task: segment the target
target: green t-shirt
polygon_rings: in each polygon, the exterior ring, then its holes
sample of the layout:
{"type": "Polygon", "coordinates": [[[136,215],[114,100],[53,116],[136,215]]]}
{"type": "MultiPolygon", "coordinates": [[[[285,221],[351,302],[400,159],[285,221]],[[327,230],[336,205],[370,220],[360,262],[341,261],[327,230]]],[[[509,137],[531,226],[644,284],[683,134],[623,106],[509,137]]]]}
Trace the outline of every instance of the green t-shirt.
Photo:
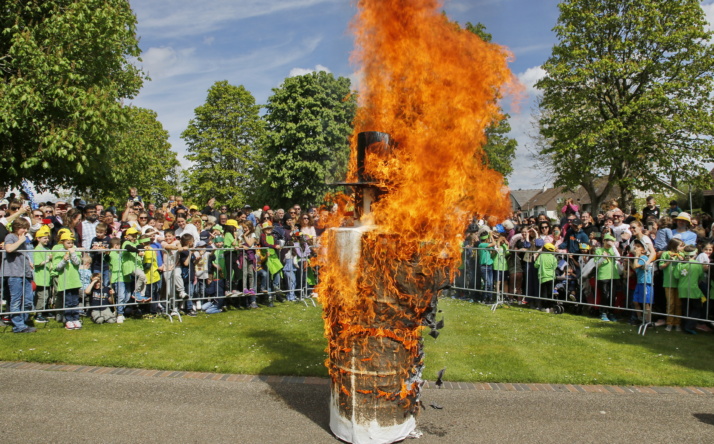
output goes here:
{"type": "Polygon", "coordinates": [[[534,263],[534,267],[538,270],[538,274],[539,282],[542,283],[555,280],[555,271],[558,265],[558,261],[554,254],[549,254],[541,253],[536,259],[534,263]]]}
{"type": "Polygon", "coordinates": [[[110,283],[113,284],[119,282],[126,282],[130,280],[130,276],[124,276],[122,269],[122,252],[117,250],[113,250],[109,252],[110,279],[110,283]]]}
{"type": "MultiPolygon", "coordinates": [[[[79,272],[79,265],[76,265],[69,260],[65,261],[67,263],[62,270],[58,270],[58,264],[64,260],[64,256],[66,252],[64,246],[60,244],[53,246],[52,253],[52,267],[57,271],[57,291],[63,291],[77,288],[81,288],[81,282],[79,272]]],[[[81,265],[81,253],[77,251],[75,253],[80,260],[79,262],[81,265]]]]}
{"type": "Polygon", "coordinates": [[[40,244],[35,247],[35,252],[33,253],[34,271],[34,281],[37,286],[44,287],[48,287],[51,285],[52,255],[51,250],[40,244]],[[44,265],[40,265],[45,261],[49,259],[51,260],[44,265]]]}
{"type": "Polygon", "coordinates": [[[226,232],[224,238],[224,248],[231,248],[235,246],[235,238],[233,234],[229,232],[226,232]]]}
{"type": "MultiPolygon", "coordinates": [[[[125,276],[133,274],[138,265],[140,266],[141,262],[138,253],[131,252],[127,251],[123,251],[121,257],[122,267],[122,271],[125,276]]],[[[136,248],[139,244],[137,242],[125,241],[122,245],[122,249],[126,249],[128,245],[136,248]]]]}
{"type": "Polygon", "coordinates": [[[704,295],[697,284],[704,274],[704,270],[702,264],[693,259],[689,262],[677,264],[675,269],[674,276],[678,281],[678,292],[679,298],[696,299],[703,297],[704,295]]]}
{"type": "MultiPolygon", "coordinates": [[[[667,263],[667,265],[663,270],[663,288],[677,288],[678,286],[677,278],[674,275],[676,269],[677,263],[673,262],[663,262],[669,260],[673,260],[673,255],[670,251],[666,251],[661,254],[661,259],[663,263],[667,263]]],[[[679,256],[674,256],[674,258],[679,259],[679,256]]]]}
{"type": "Polygon", "coordinates": [[[601,247],[596,249],[595,255],[602,256],[606,252],[610,257],[595,258],[597,262],[597,280],[604,280],[619,279],[620,277],[616,260],[612,257],[617,255],[613,248],[607,249],[601,247]]]}
{"type": "Polygon", "coordinates": [[[489,243],[482,242],[478,244],[478,265],[493,265],[494,261],[492,256],[493,250],[489,247],[489,243]]]}
{"type": "Polygon", "coordinates": [[[493,269],[497,271],[504,271],[508,270],[508,263],[507,258],[510,254],[507,245],[503,245],[495,249],[495,255],[493,259],[493,269]]]}
{"type": "Polygon", "coordinates": [[[217,249],[214,254],[215,258],[213,262],[215,264],[213,268],[214,272],[214,279],[223,279],[225,276],[225,250],[220,249],[220,250],[217,249]],[[220,267],[220,272],[218,268],[220,267]]]}

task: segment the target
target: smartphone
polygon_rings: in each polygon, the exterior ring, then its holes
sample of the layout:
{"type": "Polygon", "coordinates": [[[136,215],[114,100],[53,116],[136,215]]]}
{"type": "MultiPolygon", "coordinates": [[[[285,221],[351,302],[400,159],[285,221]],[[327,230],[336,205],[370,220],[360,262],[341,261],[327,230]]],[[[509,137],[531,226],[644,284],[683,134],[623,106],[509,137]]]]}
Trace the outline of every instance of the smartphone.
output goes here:
{"type": "Polygon", "coordinates": [[[52,223],[51,219],[42,219],[42,222],[44,225],[48,225],[52,223]]]}
{"type": "Polygon", "coordinates": [[[62,210],[66,210],[67,208],[67,204],[65,203],[58,205],[58,209],[62,210]]]}

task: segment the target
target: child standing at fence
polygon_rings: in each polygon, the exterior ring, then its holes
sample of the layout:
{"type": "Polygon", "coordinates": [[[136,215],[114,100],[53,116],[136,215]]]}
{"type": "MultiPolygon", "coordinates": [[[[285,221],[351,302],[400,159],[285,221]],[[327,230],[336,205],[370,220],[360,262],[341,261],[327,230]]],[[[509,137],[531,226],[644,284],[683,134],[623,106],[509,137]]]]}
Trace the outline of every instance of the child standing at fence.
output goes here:
{"type": "MultiPolygon", "coordinates": [[[[678,279],[678,294],[682,304],[683,314],[689,318],[699,318],[701,314],[702,300],[705,298],[699,287],[698,283],[704,274],[703,264],[697,262],[695,258],[697,251],[694,246],[686,246],[683,253],[685,262],[677,264],[673,275],[678,279]]],[[[697,320],[685,319],[683,322],[683,330],[687,333],[695,335],[697,320]]]]}
{"type": "Polygon", "coordinates": [[[181,236],[180,240],[182,249],[179,252],[179,256],[178,256],[181,272],[181,276],[183,284],[183,294],[185,294],[185,311],[188,316],[195,317],[196,313],[191,298],[193,291],[195,278],[196,278],[194,258],[194,254],[191,250],[194,245],[194,238],[190,233],[186,233],[181,236]]]}
{"type": "Polygon", "coordinates": [[[496,241],[495,251],[493,257],[494,284],[497,294],[508,293],[508,279],[507,275],[508,271],[508,257],[510,254],[508,247],[508,241],[505,233],[499,233],[498,238],[496,241]]]}
{"type": "MultiPolygon", "coordinates": [[[[648,253],[648,249],[641,241],[635,241],[633,245],[635,258],[632,264],[636,274],[637,281],[633,297],[634,305],[636,310],[642,310],[644,305],[644,322],[651,323],[651,305],[653,301],[653,276],[652,257],[648,253]]],[[[637,312],[638,320],[642,321],[642,314],[637,312]]]]}
{"type": "Polygon", "coordinates": [[[484,232],[479,236],[480,242],[478,245],[478,254],[477,252],[479,266],[480,276],[483,282],[482,288],[483,292],[480,299],[486,304],[493,303],[493,248],[496,244],[492,237],[492,233],[488,232],[484,232]]]}
{"type": "MultiPolygon", "coordinates": [[[[86,253],[82,255],[82,263],[79,269],[79,273],[81,285],[80,290],[80,306],[83,308],[89,306],[89,298],[85,296],[84,290],[90,285],[92,273],[91,269],[92,259],[90,255],[86,253]]],[[[80,317],[85,315],[84,309],[81,309],[80,317]]]]}
{"type": "Polygon", "coordinates": [[[117,302],[117,323],[123,323],[125,319],[124,315],[125,309],[125,304],[129,302],[129,290],[127,286],[130,280],[130,276],[123,274],[122,260],[123,252],[120,251],[122,242],[120,238],[112,238],[110,241],[109,264],[110,276],[110,285],[114,293],[114,297],[117,302]]]}
{"type": "Polygon", "coordinates": [[[678,295],[678,282],[674,272],[678,263],[670,261],[682,260],[685,246],[684,242],[680,239],[676,238],[671,238],[665,250],[662,254],[659,267],[663,272],[663,286],[665,293],[667,308],[666,331],[671,331],[674,326],[676,331],[681,331],[681,319],[674,316],[681,316],[681,301],[678,295]]]}
{"type": "MultiPolygon", "coordinates": [[[[285,276],[288,291],[287,298],[288,301],[295,301],[296,299],[295,291],[296,285],[296,277],[295,273],[297,268],[297,259],[294,248],[286,248],[281,251],[282,255],[283,268],[283,272],[285,276]]],[[[288,237],[284,247],[293,247],[294,243],[292,237],[288,237]]],[[[290,236],[288,232],[286,236],[290,236]]]]}
{"type": "Polygon", "coordinates": [[[597,248],[595,252],[596,257],[597,277],[597,290],[600,297],[600,304],[607,305],[601,311],[601,321],[616,321],[615,317],[610,312],[609,308],[614,301],[615,285],[620,278],[617,260],[618,253],[615,247],[616,240],[614,236],[608,233],[603,236],[603,247],[597,248]]]}
{"type": "Polygon", "coordinates": [[[549,242],[543,245],[543,250],[534,261],[534,266],[538,271],[538,278],[540,285],[540,293],[536,308],[541,311],[545,305],[545,312],[550,312],[550,304],[547,302],[543,303],[544,298],[553,299],[555,274],[558,263],[555,253],[556,248],[554,244],[549,242]]]}
{"type": "Polygon", "coordinates": [[[193,296],[195,308],[197,310],[201,310],[204,303],[207,304],[206,291],[208,287],[210,275],[209,270],[211,252],[206,249],[206,243],[200,240],[196,245],[197,248],[195,265],[196,275],[196,283],[193,296]]]}
{"type": "Polygon", "coordinates": [[[125,250],[122,254],[122,268],[124,275],[131,279],[127,282],[127,292],[134,297],[137,302],[143,302],[145,298],[146,277],[143,271],[142,260],[143,252],[139,247],[139,243],[137,242],[138,230],[134,228],[129,228],[125,233],[125,238],[121,248],[125,250]]]}
{"type": "Polygon", "coordinates": [[[140,245],[144,248],[144,253],[142,266],[146,279],[145,301],[151,301],[149,310],[150,316],[154,316],[159,313],[161,308],[159,303],[160,299],[161,283],[161,275],[159,271],[158,256],[160,253],[151,246],[152,239],[150,235],[144,234],[139,240],[140,245]]]}
{"type": "Polygon", "coordinates": [[[62,293],[64,297],[64,305],[67,310],[64,312],[65,328],[69,330],[81,329],[82,325],[79,319],[79,312],[77,308],[79,304],[79,292],[81,285],[79,269],[81,262],[81,253],[77,251],[74,244],[75,240],[74,236],[68,231],[61,235],[60,240],[60,249],[68,251],[57,251],[53,252],[53,268],[58,272],[57,283],[57,289],[58,293],[62,293]]]}
{"type": "Polygon", "coordinates": [[[37,242],[33,255],[34,269],[34,281],[36,286],[34,302],[35,310],[41,311],[35,316],[35,322],[40,323],[49,322],[41,310],[46,310],[48,301],[51,283],[51,251],[48,247],[50,240],[50,235],[51,231],[48,225],[43,225],[35,234],[35,238],[37,242]]]}
{"type": "Polygon", "coordinates": [[[10,296],[10,311],[15,313],[10,316],[14,333],[32,333],[36,330],[26,324],[29,318],[29,312],[33,307],[32,281],[33,273],[32,253],[26,252],[27,233],[30,227],[29,222],[21,217],[12,222],[12,232],[4,237],[5,254],[2,255],[2,276],[7,279],[10,296]],[[26,313],[17,313],[22,311],[26,313]]]}

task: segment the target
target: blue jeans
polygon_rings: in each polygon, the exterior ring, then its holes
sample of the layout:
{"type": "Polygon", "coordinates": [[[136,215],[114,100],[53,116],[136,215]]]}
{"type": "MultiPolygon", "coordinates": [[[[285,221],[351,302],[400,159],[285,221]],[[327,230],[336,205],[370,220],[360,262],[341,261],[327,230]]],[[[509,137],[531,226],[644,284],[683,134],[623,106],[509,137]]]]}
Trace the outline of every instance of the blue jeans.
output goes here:
{"type": "Polygon", "coordinates": [[[117,307],[117,315],[123,315],[125,310],[125,305],[129,302],[131,291],[127,287],[131,282],[118,281],[111,285],[115,293],[115,299],[117,304],[119,304],[117,307]]]}
{"type": "MultiPolygon", "coordinates": [[[[79,288],[75,288],[73,289],[68,289],[64,291],[65,303],[65,308],[70,309],[79,307],[79,288]]],[[[79,311],[75,309],[76,310],[66,310],[64,315],[65,317],[65,321],[79,321],[79,311]]]]}
{"type": "Polygon", "coordinates": [[[186,306],[186,312],[193,310],[194,307],[191,298],[194,292],[193,278],[190,274],[190,268],[181,268],[181,276],[183,281],[184,291],[187,295],[186,306]]]}
{"type": "Polygon", "coordinates": [[[296,286],[296,280],[295,271],[284,271],[287,283],[288,293],[287,298],[290,302],[296,300],[295,290],[296,286]]]}
{"type": "Polygon", "coordinates": [[[260,286],[259,287],[261,292],[264,291],[269,291],[270,289],[270,285],[268,277],[268,271],[264,269],[260,268],[262,269],[257,270],[257,278],[260,282],[260,286]]]}
{"type": "MultiPolygon", "coordinates": [[[[10,294],[10,312],[31,311],[33,307],[32,279],[24,277],[8,277],[8,283],[10,294]]],[[[29,317],[29,313],[19,313],[11,315],[13,326],[12,332],[18,332],[27,328],[26,322],[29,317]]]]}
{"type": "Polygon", "coordinates": [[[483,282],[484,298],[489,299],[493,299],[493,269],[492,265],[480,265],[480,272],[483,282]]]}
{"type": "Polygon", "coordinates": [[[102,283],[103,287],[107,287],[110,286],[110,269],[106,266],[102,269],[95,269],[97,268],[92,269],[92,274],[97,273],[101,274],[102,278],[102,283]]]}

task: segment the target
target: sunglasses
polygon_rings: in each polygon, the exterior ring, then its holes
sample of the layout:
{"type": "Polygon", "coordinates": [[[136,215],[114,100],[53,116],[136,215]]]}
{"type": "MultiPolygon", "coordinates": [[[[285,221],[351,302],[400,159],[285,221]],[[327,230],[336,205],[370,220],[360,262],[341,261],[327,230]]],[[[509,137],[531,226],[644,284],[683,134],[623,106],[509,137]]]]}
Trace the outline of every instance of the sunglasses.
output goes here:
{"type": "Polygon", "coordinates": [[[34,213],[33,216],[36,217],[43,217],[43,214],[42,213],[36,214],[38,213],[34,213]]]}
{"type": "Polygon", "coordinates": [[[140,220],[144,220],[148,219],[148,217],[139,217],[140,220]]]}
{"type": "Polygon", "coordinates": [[[202,222],[206,222],[209,220],[205,219],[201,219],[202,222]]]}
{"type": "Polygon", "coordinates": [[[547,229],[551,227],[547,226],[542,226],[539,228],[543,229],[547,229]]]}

